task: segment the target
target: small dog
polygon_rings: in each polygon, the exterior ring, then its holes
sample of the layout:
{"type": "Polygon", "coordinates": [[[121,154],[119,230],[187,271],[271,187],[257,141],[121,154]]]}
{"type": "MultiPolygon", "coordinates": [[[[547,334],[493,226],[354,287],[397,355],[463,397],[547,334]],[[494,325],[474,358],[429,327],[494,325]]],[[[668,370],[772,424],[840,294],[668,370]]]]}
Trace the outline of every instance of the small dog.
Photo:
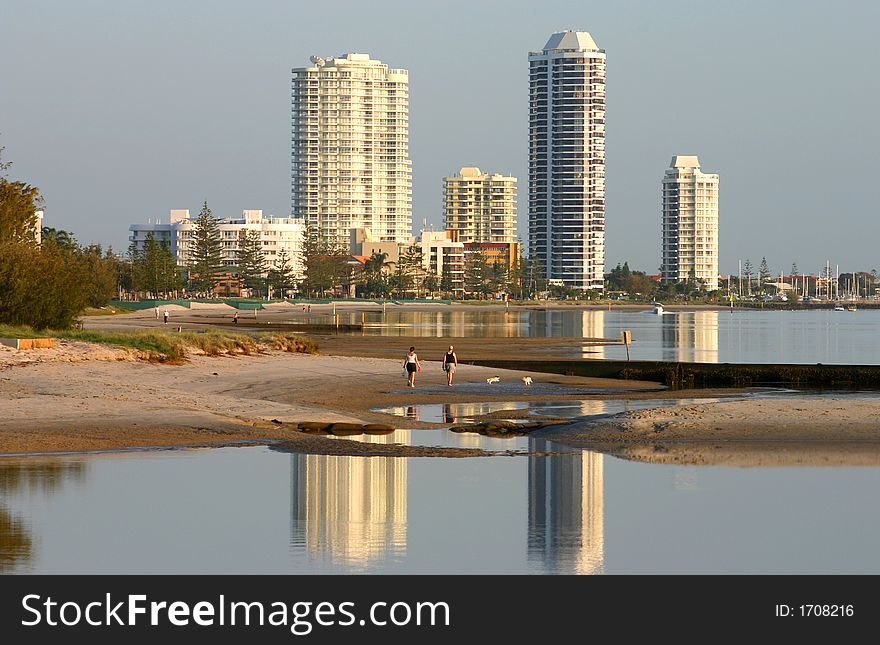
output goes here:
{"type": "Polygon", "coordinates": [[[486,379],[487,384],[491,384],[500,382],[501,378],[497,376],[493,376],[486,379]]]}
{"type": "Polygon", "coordinates": [[[527,386],[531,386],[532,384],[532,378],[529,376],[523,376],[522,379],[523,384],[527,386]]]}

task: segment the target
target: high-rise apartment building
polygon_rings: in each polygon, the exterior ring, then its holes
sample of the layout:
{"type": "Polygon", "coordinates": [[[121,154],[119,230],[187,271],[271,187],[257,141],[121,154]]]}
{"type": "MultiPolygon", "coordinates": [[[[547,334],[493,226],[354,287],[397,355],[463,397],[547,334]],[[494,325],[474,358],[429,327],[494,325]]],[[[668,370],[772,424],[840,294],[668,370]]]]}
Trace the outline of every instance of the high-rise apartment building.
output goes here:
{"type": "Polygon", "coordinates": [[[718,286],[718,201],[719,175],[701,173],[698,156],[674,156],[662,180],[662,218],[661,279],[667,282],[679,282],[694,278],[701,281],[707,290],[716,290],[718,286]]]}
{"type": "Polygon", "coordinates": [[[605,51],[599,48],[588,32],[565,31],[552,34],[542,51],[529,53],[530,78],[529,199],[529,250],[531,257],[540,261],[548,279],[574,288],[602,290],[604,283],[605,179],[605,51]]]}
{"type": "Polygon", "coordinates": [[[367,228],[377,241],[404,241],[411,236],[411,164],[408,151],[408,71],[403,69],[393,69],[366,54],[350,54],[326,60],[313,55],[312,66],[292,69],[292,216],[304,219],[308,226],[325,240],[344,246],[348,245],[351,228],[367,228]]]}
{"type": "Polygon", "coordinates": [[[516,210],[516,178],[499,174],[482,173],[478,167],[462,167],[458,173],[444,178],[443,183],[444,205],[444,229],[458,231],[459,240],[463,243],[514,243],[517,237],[516,210]]]}

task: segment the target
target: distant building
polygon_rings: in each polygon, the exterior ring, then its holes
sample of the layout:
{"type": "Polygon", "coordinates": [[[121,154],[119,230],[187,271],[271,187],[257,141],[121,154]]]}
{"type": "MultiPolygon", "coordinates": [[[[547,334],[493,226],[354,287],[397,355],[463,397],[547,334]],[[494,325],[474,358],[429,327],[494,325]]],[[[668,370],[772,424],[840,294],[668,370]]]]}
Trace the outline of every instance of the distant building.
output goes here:
{"type": "Polygon", "coordinates": [[[512,270],[515,266],[520,256],[520,242],[497,243],[493,242],[465,242],[464,247],[465,255],[475,252],[482,252],[490,265],[498,263],[504,264],[508,270],[512,270]]]}
{"type": "MultiPolygon", "coordinates": [[[[282,251],[286,249],[294,275],[303,275],[303,249],[304,227],[301,220],[289,218],[263,217],[261,210],[243,210],[242,216],[218,219],[221,237],[223,266],[235,268],[241,230],[251,230],[259,232],[264,255],[268,265],[273,267],[279,259],[282,251]]],[[[179,266],[185,266],[188,261],[194,225],[188,209],[174,209],[170,211],[169,223],[131,224],[129,241],[142,251],[149,236],[168,247],[179,266]]]]}
{"type": "Polygon", "coordinates": [[[337,58],[312,57],[312,66],[292,69],[292,87],[291,212],[294,217],[302,218],[315,233],[326,240],[343,246],[349,242],[350,229],[369,229],[376,241],[404,242],[411,236],[411,163],[408,150],[408,72],[404,69],[393,69],[366,54],[349,53],[337,58]]]}
{"type": "Polygon", "coordinates": [[[662,180],[662,228],[661,273],[663,281],[676,283],[695,278],[701,281],[707,290],[718,290],[718,203],[719,175],[701,173],[698,156],[674,156],[662,180]]]}
{"type": "Polygon", "coordinates": [[[374,240],[372,232],[368,229],[352,229],[350,232],[350,253],[354,256],[364,256],[369,259],[374,253],[381,255],[384,254],[386,263],[396,263],[400,256],[400,249],[403,243],[397,242],[382,242],[374,240]]]}
{"type": "Polygon", "coordinates": [[[444,178],[443,183],[445,229],[458,231],[460,241],[465,244],[477,242],[508,243],[516,241],[517,236],[516,205],[516,178],[499,174],[482,173],[478,167],[462,167],[458,173],[444,178]]]}
{"type": "Polygon", "coordinates": [[[422,254],[424,270],[429,274],[437,277],[448,282],[448,290],[455,294],[461,294],[464,290],[464,245],[457,240],[457,236],[455,231],[436,232],[432,231],[422,231],[420,237],[413,238],[411,244],[420,247],[422,254]]]}
{"type": "Polygon", "coordinates": [[[602,290],[604,286],[605,188],[605,76],[606,54],[587,32],[564,31],[552,34],[542,51],[529,53],[529,253],[540,262],[548,279],[577,289],[602,290]]]}
{"type": "Polygon", "coordinates": [[[42,231],[44,212],[41,208],[35,211],[36,222],[35,225],[34,236],[35,240],[38,245],[42,243],[42,231]]]}
{"type": "Polygon", "coordinates": [[[459,241],[457,231],[443,231],[439,232],[423,230],[419,236],[412,236],[405,242],[374,242],[369,231],[362,229],[351,231],[350,253],[356,258],[364,258],[364,263],[374,253],[385,254],[385,263],[396,264],[406,253],[408,248],[417,247],[422,257],[422,268],[426,275],[432,275],[447,281],[448,290],[454,293],[462,293],[464,288],[464,259],[465,245],[459,241]]]}

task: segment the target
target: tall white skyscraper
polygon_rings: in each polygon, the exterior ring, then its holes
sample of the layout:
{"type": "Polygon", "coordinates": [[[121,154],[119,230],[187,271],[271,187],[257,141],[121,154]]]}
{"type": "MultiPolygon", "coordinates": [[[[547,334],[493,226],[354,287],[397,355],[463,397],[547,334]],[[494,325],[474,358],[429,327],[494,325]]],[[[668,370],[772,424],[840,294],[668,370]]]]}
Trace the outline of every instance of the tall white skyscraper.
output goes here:
{"type": "Polygon", "coordinates": [[[605,173],[605,51],[599,48],[588,32],[565,31],[552,34],[542,51],[529,53],[530,76],[529,203],[529,254],[541,262],[547,278],[580,289],[602,289],[604,285],[605,173]]]}
{"type": "Polygon", "coordinates": [[[369,229],[376,241],[405,241],[411,236],[411,163],[408,152],[408,71],[403,69],[393,69],[366,54],[350,54],[326,60],[313,55],[312,66],[292,69],[292,216],[303,218],[312,230],[327,240],[348,247],[351,228],[369,229]]]}
{"type": "Polygon", "coordinates": [[[662,223],[661,276],[663,281],[676,283],[694,278],[702,281],[707,290],[716,290],[718,286],[718,205],[719,175],[701,173],[698,156],[674,156],[662,180],[662,223]]]}

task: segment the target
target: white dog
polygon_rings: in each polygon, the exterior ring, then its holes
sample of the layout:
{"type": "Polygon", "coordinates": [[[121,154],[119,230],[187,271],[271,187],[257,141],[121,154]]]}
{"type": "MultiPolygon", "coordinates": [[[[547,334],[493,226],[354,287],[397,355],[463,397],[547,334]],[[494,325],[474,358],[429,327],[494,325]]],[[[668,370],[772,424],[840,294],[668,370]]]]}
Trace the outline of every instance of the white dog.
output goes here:
{"type": "Polygon", "coordinates": [[[523,384],[527,386],[531,386],[532,384],[532,378],[529,376],[523,376],[522,379],[523,384]]]}
{"type": "Polygon", "coordinates": [[[493,376],[486,379],[487,384],[491,384],[500,382],[501,378],[497,376],[493,376]]]}

